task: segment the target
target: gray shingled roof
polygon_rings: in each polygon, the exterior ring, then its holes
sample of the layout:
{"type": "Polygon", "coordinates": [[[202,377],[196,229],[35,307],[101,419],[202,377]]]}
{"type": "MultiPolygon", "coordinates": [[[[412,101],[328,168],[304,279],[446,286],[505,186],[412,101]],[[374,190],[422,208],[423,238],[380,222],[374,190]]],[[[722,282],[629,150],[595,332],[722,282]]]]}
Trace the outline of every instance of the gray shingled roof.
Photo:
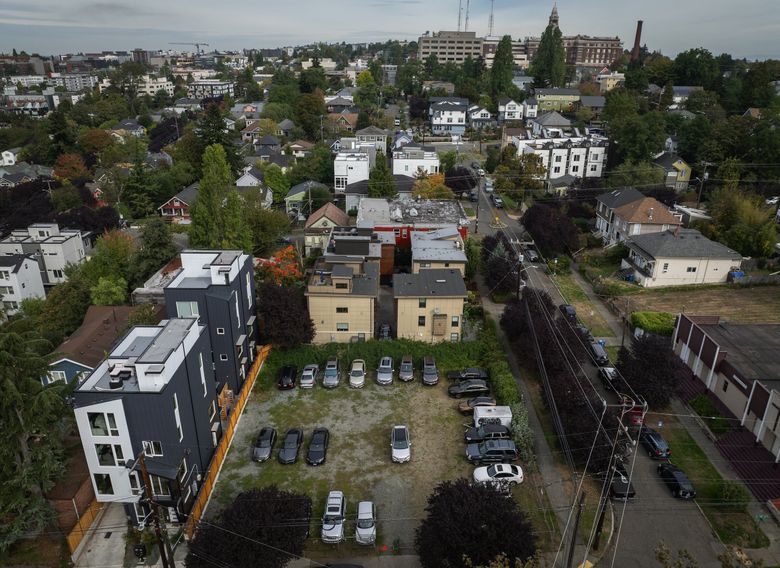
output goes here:
{"type": "Polygon", "coordinates": [[[583,107],[598,108],[603,108],[606,103],[606,98],[603,96],[581,96],[580,102],[583,107]]]}
{"type": "Polygon", "coordinates": [[[643,252],[654,258],[695,258],[728,259],[740,260],[742,258],[739,253],[719,243],[704,237],[699,231],[692,229],[682,229],[678,231],[670,231],[631,236],[628,240],[627,245],[641,253],[643,252]]]}
{"type": "Polygon", "coordinates": [[[623,187],[604,194],[597,196],[596,200],[605,204],[609,209],[614,209],[640,199],[644,198],[644,195],[636,189],[632,187],[623,187]]]}
{"type": "Polygon", "coordinates": [[[561,115],[561,114],[555,111],[544,113],[537,118],[533,119],[537,124],[548,127],[570,127],[572,122],[561,115]]]}
{"type": "Polygon", "coordinates": [[[425,269],[416,274],[395,274],[393,278],[393,293],[395,298],[404,297],[467,297],[466,286],[460,271],[455,269],[425,269]]]}

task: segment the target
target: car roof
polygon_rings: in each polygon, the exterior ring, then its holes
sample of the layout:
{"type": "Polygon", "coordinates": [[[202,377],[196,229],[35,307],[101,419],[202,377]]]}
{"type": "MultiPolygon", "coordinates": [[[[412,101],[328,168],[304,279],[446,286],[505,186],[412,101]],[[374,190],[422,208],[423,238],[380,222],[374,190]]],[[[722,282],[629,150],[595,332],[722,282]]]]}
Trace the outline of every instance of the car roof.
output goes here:
{"type": "Polygon", "coordinates": [[[338,490],[333,490],[328,493],[327,501],[328,499],[329,503],[332,500],[338,499],[340,500],[343,496],[343,492],[338,490]]]}
{"type": "Polygon", "coordinates": [[[370,501],[362,501],[358,503],[358,515],[365,514],[373,514],[373,503],[370,501]]]}
{"type": "Polygon", "coordinates": [[[502,447],[508,449],[511,447],[514,448],[514,444],[511,440],[503,439],[497,439],[495,440],[487,440],[486,443],[488,446],[492,446],[501,448],[502,447]]]}
{"type": "Polygon", "coordinates": [[[318,365],[314,364],[309,364],[304,367],[304,372],[308,370],[313,370],[318,368],[318,365]]]}

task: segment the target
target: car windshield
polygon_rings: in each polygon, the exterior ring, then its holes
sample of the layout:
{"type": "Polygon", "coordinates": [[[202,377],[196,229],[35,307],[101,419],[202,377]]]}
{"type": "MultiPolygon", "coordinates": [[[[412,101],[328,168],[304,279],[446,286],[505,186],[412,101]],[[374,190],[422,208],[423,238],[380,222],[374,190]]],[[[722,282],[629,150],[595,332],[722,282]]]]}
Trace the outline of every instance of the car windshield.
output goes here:
{"type": "Polygon", "coordinates": [[[401,370],[405,371],[409,371],[412,370],[412,364],[410,363],[402,363],[401,366],[401,370]]]}
{"type": "Polygon", "coordinates": [[[351,376],[355,377],[359,377],[363,375],[363,371],[360,369],[353,369],[351,373],[351,376]]]}
{"type": "Polygon", "coordinates": [[[407,441],[406,432],[402,430],[396,430],[393,442],[393,447],[396,449],[405,449],[407,446],[407,441]]]}
{"type": "Polygon", "coordinates": [[[259,440],[259,447],[264,448],[269,447],[270,445],[270,437],[264,437],[259,440]]]}
{"type": "Polygon", "coordinates": [[[292,448],[296,447],[297,443],[297,437],[293,436],[288,436],[285,441],[285,447],[288,448],[292,448]]]}
{"type": "Polygon", "coordinates": [[[358,528],[365,529],[369,529],[373,527],[374,523],[373,519],[360,519],[357,523],[358,528]]]}
{"type": "Polygon", "coordinates": [[[325,376],[328,377],[333,377],[337,375],[337,371],[336,368],[327,368],[325,371],[325,376]]]}

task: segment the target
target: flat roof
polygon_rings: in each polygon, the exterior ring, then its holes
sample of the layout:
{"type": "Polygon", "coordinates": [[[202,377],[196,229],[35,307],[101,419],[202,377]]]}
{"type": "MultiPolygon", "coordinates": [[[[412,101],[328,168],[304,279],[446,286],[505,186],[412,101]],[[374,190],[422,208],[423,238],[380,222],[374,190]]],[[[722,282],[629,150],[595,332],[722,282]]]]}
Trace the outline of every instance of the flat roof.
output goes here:
{"type": "Polygon", "coordinates": [[[404,297],[467,297],[467,290],[461,272],[456,269],[425,269],[416,274],[395,274],[393,278],[393,294],[395,298],[404,297]]]}
{"type": "Polygon", "coordinates": [[[724,350],[727,351],[727,359],[732,366],[748,379],[775,383],[780,382],[780,324],[731,324],[722,322],[717,324],[696,324],[724,350]]]}
{"type": "Polygon", "coordinates": [[[196,324],[197,318],[172,318],[166,322],[162,329],[153,340],[142,354],[137,360],[138,363],[165,363],[170,355],[177,349],[187,335],[191,327],[196,324]]]}
{"type": "Polygon", "coordinates": [[[360,227],[389,226],[417,225],[434,227],[438,228],[449,225],[461,226],[467,223],[467,217],[461,203],[455,200],[418,200],[402,197],[394,199],[372,198],[363,198],[359,203],[356,225],[360,227]]]}

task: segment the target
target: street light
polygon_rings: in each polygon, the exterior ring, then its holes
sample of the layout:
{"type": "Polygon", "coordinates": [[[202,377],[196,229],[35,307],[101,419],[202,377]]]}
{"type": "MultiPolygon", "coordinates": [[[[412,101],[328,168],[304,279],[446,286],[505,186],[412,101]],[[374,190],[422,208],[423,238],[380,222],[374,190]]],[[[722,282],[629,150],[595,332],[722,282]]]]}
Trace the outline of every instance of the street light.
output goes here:
{"type": "Polygon", "coordinates": [[[697,203],[696,208],[698,209],[700,206],[701,199],[704,183],[709,177],[709,173],[705,171],[702,178],[696,177],[695,180],[699,182],[699,187],[697,199],[697,203]]]}

